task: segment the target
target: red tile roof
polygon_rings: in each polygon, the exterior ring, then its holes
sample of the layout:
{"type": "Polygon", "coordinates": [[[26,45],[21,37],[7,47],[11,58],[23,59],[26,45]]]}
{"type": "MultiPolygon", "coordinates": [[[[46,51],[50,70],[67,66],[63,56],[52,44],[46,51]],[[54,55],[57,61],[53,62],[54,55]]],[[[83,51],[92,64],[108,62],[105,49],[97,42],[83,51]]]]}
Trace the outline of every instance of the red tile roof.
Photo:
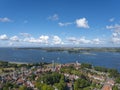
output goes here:
{"type": "Polygon", "coordinates": [[[112,90],[112,86],[108,85],[104,85],[103,89],[101,90],[112,90]]]}

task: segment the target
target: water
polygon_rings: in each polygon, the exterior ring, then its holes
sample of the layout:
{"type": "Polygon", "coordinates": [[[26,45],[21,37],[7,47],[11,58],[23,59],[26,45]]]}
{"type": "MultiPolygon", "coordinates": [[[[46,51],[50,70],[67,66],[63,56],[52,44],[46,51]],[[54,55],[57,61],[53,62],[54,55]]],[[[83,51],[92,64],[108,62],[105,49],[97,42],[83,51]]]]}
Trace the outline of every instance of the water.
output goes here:
{"type": "Polygon", "coordinates": [[[40,61],[48,62],[52,62],[52,60],[55,60],[55,62],[60,63],[68,63],[77,61],[81,63],[81,62],[90,63],[96,66],[102,66],[110,68],[115,68],[119,70],[120,72],[120,53],[106,52],[92,52],[92,54],[85,54],[75,53],[59,52],[48,52],[41,50],[36,50],[30,49],[32,50],[21,49],[5,48],[0,48],[0,60],[15,62],[26,62],[30,63],[35,62],[33,63],[38,62],[42,62],[40,61]]]}

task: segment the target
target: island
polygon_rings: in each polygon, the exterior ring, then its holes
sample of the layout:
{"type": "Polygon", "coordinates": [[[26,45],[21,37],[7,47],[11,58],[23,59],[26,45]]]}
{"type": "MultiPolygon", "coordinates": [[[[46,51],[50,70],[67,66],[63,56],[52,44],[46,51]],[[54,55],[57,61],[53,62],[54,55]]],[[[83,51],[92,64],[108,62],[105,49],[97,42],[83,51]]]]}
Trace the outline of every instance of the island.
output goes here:
{"type": "Polygon", "coordinates": [[[34,50],[34,49],[37,50],[43,50],[49,52],[64,52],[65,51],[69,53],[84,53],[97,52],[118,52],[119,53],[120,52],[120,48],[118,47],[17,47],[13,49],[21,49],[34,50]]]}

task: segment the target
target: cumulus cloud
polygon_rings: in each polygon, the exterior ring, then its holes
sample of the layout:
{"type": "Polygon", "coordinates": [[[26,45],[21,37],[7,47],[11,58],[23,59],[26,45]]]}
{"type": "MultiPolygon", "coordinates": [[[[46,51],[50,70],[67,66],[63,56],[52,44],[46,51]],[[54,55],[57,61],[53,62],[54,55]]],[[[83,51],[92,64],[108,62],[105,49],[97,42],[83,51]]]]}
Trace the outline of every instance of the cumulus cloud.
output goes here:
{"type": "Polygon", "coordinates": [[[26,42],[35,43],[39,43],[39,40],[34,38],[35,37],[31,37],[29,38],[24,38],[23,41],[26,42]]]}
{"type": "Polygon", "coordinates": [[[77,38],[73,37],[70,37],[66,39],[71,43],[76,44],[101,44],[103,42],[98,38],[96,38],[91,40],[84,38],[86,37],[77,38]]]}
{"type": "Polygon", "coordinates": [[[111,42],[115,44],[119,44],[120,42],[120,25],[118,24],[113,25],[105,26],[107,27],[105,28],[113,31],[112,36],[111,42]]]}
{"type": "Polygon", "coordinates": [[[77,38],[73,37],[69,37],[68,40],[69,41],[72,43],[77,44],[87,44],[91,42],[92,41],[85,38],[86,37],[77,38]]]}
{"type": "Polygon", "coordinates": [[[95,44],[101,44],[102,41],[98,38],[96,38],[92,40],[92,43],[95,44]]]}
{"type": "Polygon", "coordinates": [[[106,29],[112,30],[114,33],[120,34],[120,25],[118,24],[114,24],[116,25],[112,25],[106,26],[106,29]]]}
{"type": "Polygon", "coordinates": [[[79,44],[79,40],[75,37],[70,37],[68,38],[67,39],[70,44],[79,44]]]}
{"type": "Polygon", "coordinates": [[[59,20],[59,18],[58,14],[54,14],[54,15],[48,17],[48,19],[54,21],[59,20]]]}
{"type": "Polygon", "coordinates": [[[28,33],[20,33],[20,35],[26,37],[30,37],[32,35],[28,33]]]}
{"type": "MultiPolygon", "coordinates": [[[[47,35],[42,35],[36,38],[32,37],[33,36],[27,37],[20,37],[16,36],[17,35],[10,37],[12,38],[8,38],[6,34],[2,34],[4,35],[0,35],[0,40],[8,40],[6,41],[10,42],[9,46],[10,44],[13,45],[13,44],[17,46],[17,45],[21,44],[21,45],[25,43],[27,44],[36,45],[68,45],[66,44],[71,45],[80,45],[84,44],[82,45],[87,44],[85,45],[94,44],[100,44],[104,42],[102,41],[98,38],[92,39],[88,39],[85,37],[75,38],[77,37],[70,37],[66,39],[64,39],[64,42],[59,36],[55,35],[51,37],[47,35]]],[[[120,42],[120,38],[116,37],[115,36],[112,40],[113,43],[120,42]]],[[[25,36],[27,35],[25,33],[25,35],[25,36]]],[[[5,41],[1,41],[3,42],[5,41]]],[[[24,35],[23,33],[22,34],[24,35]]]]}
{"type": "Polygon", "coordinates": [[[9,39],[12,41],[16,41],[16,42],[20,41],[19,37],[18,36],[14,36],[9,39]]]}
{"type": "Polygon", "coordinates": [[[73,42],[78,40],[74,37],[70,37],[66,39],[69,41],[72,41],[73,42]]]}
{"type": "Polygon", "coordinates": [[[120,25],[118,24],[114,24],[116,25],[112,25],[106,26],[106,29],[114,30],[114,32],[116,32],[120,33],[120,25]]]}
{"type": "Polygon", "coordinates": [[[113,43],[116,44],[120,44],[120,38],[118,37],[113,37],[112,40],[113,43]]]}
{"type": "Polygon", "coordinates": [[[42,43],[43,43],[47,44],[48,42],[49,36],[41,35],[39,38],[41,42],[42,43]]]}
{"type": "Polygon", "coordinates": [[[24,42],[36,43],[45,44],[55,45],[58,44],[63,44],[63,43],[60,37],[56,36],[56,35],[51,38],[49,36],[45,35],[42,35],[38,38],[32,38],[34,37],[26,38],[25,37],[24,42]]]}
{"type": "Polygon", "coordinates": [[[59,22],[58,25],[62,27],[63,26],[67,26],[72,24],[74,23],[69,22],[65,23],[59,22]]]}
{"type": "Polygon", "coordinates": [[[76,24],[78,28],[89,28],[88,21],[87,22],[86,18],[81,18],[76,20],[76,24]]]}
{"type": "Polygon", "coordinates": [[[114,32],[113,34],[112,32],[112,43],[116,44],[120,44],[120,33],[118,33],[114,32]]]}
{"type": "Polygon", "coordinates": [[[0,40],[8,40],[8,36],[5,34],[1,35],[0,36],[0,40]]]}
{"type": "Polygon", "coordinates": [[[112,34],[113,37],[117,37],[118,35],[119,34],[115,32],[113,33],[112,34]]]}
{"type": "Polygon", "coordinates": [[[59,44],[64,44],[59,36],[53,36],[53,44],[56,44],[54,45],[59,44]]]}
{"type": "Polygon", "coordinates": [[[9,42],[8,45],[9,46],[13,46],[14,45],[13,42],[9,42]]]}
{"type": "Polygon", "coordinates": [[[88,40],[84,37],[80,38],[78,41],[80,42],[78,43],[86,44],[91,43],[91,40],[88,40]]]}
{"type": "Polygon", "coordinates": [[[11,22],[11,19],[10,19],[6,17],[2,18],[0,18],[0,22],[11,22]]]}
{"type": "Polygon", "coordinates": [[[29,37],[25,38],[24,39],[23,41],[26,42],[35,43],[48,44],[49,36],[43,35],[42,35],[38,38],[31,37],[27,38],[29,37]]]}

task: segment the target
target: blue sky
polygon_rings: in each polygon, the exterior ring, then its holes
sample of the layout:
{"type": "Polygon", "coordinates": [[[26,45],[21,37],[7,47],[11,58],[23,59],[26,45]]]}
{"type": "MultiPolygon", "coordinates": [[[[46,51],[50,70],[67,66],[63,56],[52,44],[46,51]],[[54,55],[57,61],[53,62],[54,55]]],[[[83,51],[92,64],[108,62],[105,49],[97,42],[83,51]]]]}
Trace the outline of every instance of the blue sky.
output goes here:
{"type": "Polygon", "coordinates": [[[120,45],[120,15],[119,8],[120,10],[119,0],[1,0],[0,3],[0,46],[3,47],[26,46],[68,46],[93,47],[119,47],[120,45]]]}

